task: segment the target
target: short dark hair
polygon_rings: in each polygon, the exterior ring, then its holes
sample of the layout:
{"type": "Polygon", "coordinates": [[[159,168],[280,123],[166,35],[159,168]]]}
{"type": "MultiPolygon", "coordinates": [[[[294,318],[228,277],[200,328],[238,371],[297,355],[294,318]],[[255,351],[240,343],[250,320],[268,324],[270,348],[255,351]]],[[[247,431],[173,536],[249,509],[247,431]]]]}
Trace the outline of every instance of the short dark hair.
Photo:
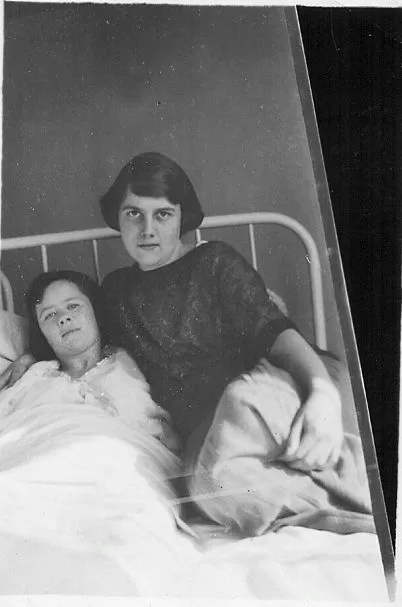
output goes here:
{"type": "Polygon", "coordinates": [[[166,198],[170,203],[181,206],[181,235],[197,228],[202,222],[204,215],[201,205],[194,188],[187,174],[178,164],[168,157],[160,153],[154,152],[148,152],[137,155],[125,165],[108,191],[100,200],[101,212],[106,223],[115,230],[119,230],[119,209],[127,193],[131,192],[135,195],[158,198],[166,198]]]}
{"type": "Polygon", "coordinates": [[[57,281],[67,281],[77,286],[83,295],[88,297],[92,305],[102,340],[104,316],[104,308],[102,292],[101,288],[92,278],[85,274],[70,270],[60,270],[56,271],[46,272],[40,274],[33,279],[25,296],[25,302],[27,309],[29,324],[29,335],[28,342],[29,350],[33,355],[37,361],[44,360],[52,360],[57,358],[55,353],[44,336],[39,326],[36,311],[36,306],[42,301],[46,289],[53,283],[57,281]]]}

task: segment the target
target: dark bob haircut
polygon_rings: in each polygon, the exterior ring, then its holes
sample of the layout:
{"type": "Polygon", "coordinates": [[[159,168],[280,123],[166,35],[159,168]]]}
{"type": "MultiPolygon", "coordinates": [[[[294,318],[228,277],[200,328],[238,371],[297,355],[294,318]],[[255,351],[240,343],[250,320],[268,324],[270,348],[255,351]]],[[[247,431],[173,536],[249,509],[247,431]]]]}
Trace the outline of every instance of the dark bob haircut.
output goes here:
{"type": "Polygon", "coordinates": [[[204,217],[201,205],[190,179],[182,168],[175,162],[163,154],[155,152],[148,152],[137,155],[125,165],[108,191],[100,200],[101,212],[106,223],[115,230],[119,230],[119,209],[126,196],[130,192],[138,196],[158,198],[166,198],[170,203],[181,206],[181,229],[180,236],[199,227],[204,217]]]}
{"type": "Polygon", "coordinates": [[[83,273],[67,270],[61,270],[42,273],[37,276],[32,282],[25,296],[25,302],[27,309],[29,324],[29,350],[33,355],[37,361],[44,360],[53,360],[58,358],[47,341],[39,327],[36,312],[36,307],[43,299],[46,289],[53,283],[57,281],[67,281],[77,286],[81,293],[88,297],[93,307],[96,320],[99,328],[102,341],[104,311],[101,287],[91,278],[83,273]]]}

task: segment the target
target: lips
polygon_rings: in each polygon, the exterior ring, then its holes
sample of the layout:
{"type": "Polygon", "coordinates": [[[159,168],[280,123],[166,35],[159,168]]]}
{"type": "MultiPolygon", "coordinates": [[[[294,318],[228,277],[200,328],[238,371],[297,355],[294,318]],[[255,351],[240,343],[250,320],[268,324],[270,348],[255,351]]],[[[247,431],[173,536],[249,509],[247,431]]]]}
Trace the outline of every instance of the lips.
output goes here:
{"type": "Polygon", "coordinates": [[[63,338],[73,333],[80,331],[80,328],[76,328],[74,329],[70,329],[63,333],[61,336],[63,338]]]}
{"type": "Polygon", "coordinates": [[[138,246],[140,248],[147,251],[152,251],[159,247],[159,245],[157,244],[142,244],[138,246]]]}

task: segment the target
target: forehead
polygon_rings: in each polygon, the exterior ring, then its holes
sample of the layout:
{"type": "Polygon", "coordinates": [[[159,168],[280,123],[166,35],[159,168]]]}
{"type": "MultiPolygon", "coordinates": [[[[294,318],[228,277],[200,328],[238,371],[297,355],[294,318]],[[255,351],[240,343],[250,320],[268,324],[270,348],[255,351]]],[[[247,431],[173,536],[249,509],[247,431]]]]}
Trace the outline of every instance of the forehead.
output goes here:
{"type": "Polygon", "coordinates": [[[123,210],[127,208],[135,207],[137,209],[145,211],[154,211],[163,208],[180,209],[180,205],[176,205],[170,202],[167,198],[163,197],[156,197],[139,196],[131,192],[129,192],[123,200],[120,209],[123,210]]]}
{"type": "Polygon", "coordinates": [[[38,311],[46,307],[57,305],[71,298],[86,299],[88,298],[82,293],[77,285],[65,280],[60,280],[52,283],[45,289],[42,300],[36,307],[38,311]]]}

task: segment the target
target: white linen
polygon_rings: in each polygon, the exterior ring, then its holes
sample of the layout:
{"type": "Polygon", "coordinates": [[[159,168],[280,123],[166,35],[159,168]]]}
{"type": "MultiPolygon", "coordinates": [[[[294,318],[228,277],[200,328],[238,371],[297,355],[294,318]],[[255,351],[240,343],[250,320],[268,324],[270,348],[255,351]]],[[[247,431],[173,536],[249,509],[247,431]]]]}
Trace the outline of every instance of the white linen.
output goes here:
{"type": "MultiPolygon", "coordinates": [[[[88,553],[111,559],[123,573],[125,569],[141,596],[162,596],[170,589],[176,575],[182,570],[187,559],[186,548],[190,546],[190,540],[177,532],[174,518],[166,503],[166,491],[159,490],[158,482],[162,476],[157,463],[136,446],[107,436],[79,437],[68,445],[45,452],[26,463],[3,471],[0,475],[0,534],[21,538],[26,541],[58,547],[67,552],[88,553]]],[[[0,572],[0,586],[4,593],[9,577],[7,570],[0,572]]]]}
{"type": "Polygon", "coordinates": [[[173,495],[162,479],[177,472],[175,456],[167,457],[165,448],[156,440],[126,427],[97,408],[54,404],[53,413],[57,412],[52,426],[52,405],[35,407],[35,416],[27,410],[19,416],[20,427],[0,434],[0,543],[0,589],[1,594],[76,594],[182,598],[334,600],[385,601],[387,597],[377,540],[374,535],[359,534],[344,536],[309,529],[291,528],[257,538],[239,540],[218,533],[216,527],[209,527],[210,539],[200,544],[177,528],[169,502],[173,495]],[[40,429],[41,450],[36,441],[26,440],[40,429]]]}
{"type": "Polygon", "coordinates": [[[28,323],[26,319],[11,312],[0,310],[0,374],[9,366],[10,362],[17,358],[26,351],[28,340],[28,323]]]}
{"type": "Polygon", "coordinates": [[[3,538],[0,565],[0,587],[3,594],[58,593],[171,597],[215,598],[385,601],[387,597],[377,539],[374,535],[364,534],[341,536],[332,533],[300,528],[281,529],[278,533],[250,539],[212,538],[203,549],[175,528],[174,520],[157,491],[134,470],[141,457],[131,446],[103,437],[80,440],[55,452],[50,452],[25,465],[0,473],[0,533],[3,538]]]}
{"type": "Polygon", "coordinates": [[[211,541],[198,566],[196,579],[191,586],[192,595],[215,598],[237,598],[269,600],[319,601],[343,601],[388,602],[388,597],[377,537],[372,534],[365,533],[342,536],[334,533],[298,527],[281,528],[277,533],[269,533],[264,536],[233,541],[211,541]]]}

